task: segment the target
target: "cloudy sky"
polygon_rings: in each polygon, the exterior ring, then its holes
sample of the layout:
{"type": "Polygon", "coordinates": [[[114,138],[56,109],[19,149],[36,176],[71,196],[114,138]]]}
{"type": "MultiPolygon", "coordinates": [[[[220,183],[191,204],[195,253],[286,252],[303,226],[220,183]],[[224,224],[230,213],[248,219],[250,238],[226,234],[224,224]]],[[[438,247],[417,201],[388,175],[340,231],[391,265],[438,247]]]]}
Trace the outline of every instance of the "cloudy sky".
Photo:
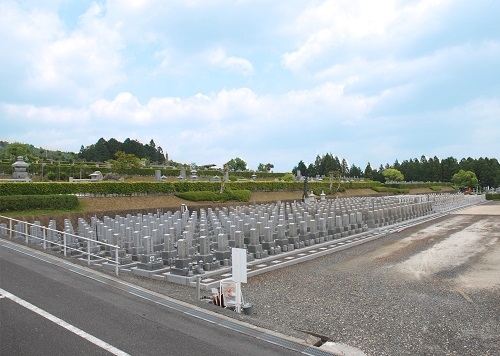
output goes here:
{"type": "Polygon", "coordinates": [[[256,169],[259,163],[273,163],[277,172],[290,171],[301,160],[310,164],[319,155],[330,153],[364,169],[368,162],[374,167],[423,156],[445,158],[500,158],[500,0],[286,0],[185,0],[181,1],[141,0],[76,1],[68,0],[0,0],[0,140],[33,144],[37,147],[76,152],[102,138],[123,141],[128,138],[147,144],[152,139],[176,162],[220,165],[235,157],[244,158],[249,168],[256,169]]]}

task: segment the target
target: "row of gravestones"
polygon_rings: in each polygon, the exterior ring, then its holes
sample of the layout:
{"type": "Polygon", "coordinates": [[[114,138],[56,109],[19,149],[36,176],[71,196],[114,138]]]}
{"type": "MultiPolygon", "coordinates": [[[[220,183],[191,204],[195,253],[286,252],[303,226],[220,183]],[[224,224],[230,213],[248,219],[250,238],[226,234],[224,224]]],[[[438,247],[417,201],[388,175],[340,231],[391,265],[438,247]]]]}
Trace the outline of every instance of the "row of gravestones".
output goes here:
{"type": "MultiPolygon", "coordinates": [[[[134,270],[154,271],[169,268],[171,274],[183,276],[193,273],[201,273],[229,265],[231,260],[231,247],[246,248],[249,261],[293,250],[377,228],[421,217],[436,211],[443,211],[474,203],[471,199],[481,199],[459,194],[437,195],[432,195],[347,198],[306,203],[300,202],[275,203],[256,205],[227,207],[189,212],[188,210],[153,214],[142,214],[110,217],[106,216],[101,220],[94,216],[89,222],[79,218],[76,230],[69,219],[64,219],[64,232],[55,231],[56,221],[50,221],[45,237],[47,241],[61,243],[64,238],[72,253],[76,255],[90,251],[92,255],[116,258],[122,266],[133,266],[134,270]],[[97,241],[120,247],[118,250],[109,246],[103,247],[97,241]]],[[[42,227],[37,223],[30,227],[29,243],[40,243],[43,233],[42,227]]],[[[25,238],[26,226],[21,222],[14,226],[15,237],[25,238]]]]}

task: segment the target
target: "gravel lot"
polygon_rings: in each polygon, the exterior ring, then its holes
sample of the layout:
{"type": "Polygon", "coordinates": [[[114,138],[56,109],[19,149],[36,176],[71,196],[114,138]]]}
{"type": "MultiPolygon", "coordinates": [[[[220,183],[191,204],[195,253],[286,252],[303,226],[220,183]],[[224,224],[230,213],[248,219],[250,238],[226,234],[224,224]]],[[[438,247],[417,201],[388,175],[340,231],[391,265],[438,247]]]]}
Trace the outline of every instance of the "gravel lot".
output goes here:
{"type": "Polygon", "coordinates": [[[306,330],[329,337],[332,341],[354,346],[369,355],[500,355],[500,203],[491,203],[468,211],[464,211],[384,237],[375,241],[312,261],[252,278],[243,288],[244,295],[255,304],[253,318],[294,329],[306,330]],[[492,215],[481,215],[484,211],[492,215]]]}
{"type": "Polygon", "coordinates": [[[352,351],[344,354],[389,355],[500,355],[500,202],[488,202],[378,239],[361,245],[310,261],[250,278],[242,288],[245,300],[254,304],[253,315],[238,314],[195,299],[196,292],[193,288],[122,274],[120,278],[172,297],[263,327],[314,343],[320,338],[308,336],[311,334],[332,340],[335,345],[346,351],[350,345],[352,351]]]}

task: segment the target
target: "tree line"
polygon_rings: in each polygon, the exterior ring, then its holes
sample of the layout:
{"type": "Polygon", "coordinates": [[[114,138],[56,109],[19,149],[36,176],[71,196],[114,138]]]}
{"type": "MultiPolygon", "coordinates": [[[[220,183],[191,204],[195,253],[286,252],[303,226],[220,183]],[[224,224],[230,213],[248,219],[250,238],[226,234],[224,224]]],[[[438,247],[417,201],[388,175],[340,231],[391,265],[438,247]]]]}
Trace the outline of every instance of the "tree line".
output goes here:
{"type": "MultiPolygon", "coordinates": [[[[383,173],[386,169],[394,169],[402,173],[405,181],[424,182],[452,182],[452,177],[461,170],[475,173],[478,180],[478,185],[482,187],[500,187],[500,164],[497,158],[463,158],[459,161],[452,156],[442,160],[437,157],[428,158],[422,154],[421,159],[414,158],[400,162],[397,160],[392,164],[381,165],[377,168],[373,168],[369,161],[364,170],[354,164],[349,165],[347,159],[342,159],[329,153],[322,155],[318,155],[313,163],[306,164],[302,160],[291,170],[294,175],[300,170],[302,176],[315,177],[328,177],[332,175],[336,177],[361,178],[384,182],[386,178],[383,173]]],[[[126,139],[123,143],[113,138],[107,141],[101,137],[97,143],[86,147],[82,146],[78,154],[70,152],[52,151],[17,142],[11,143],[0,141],[0,158],[13,163],[18,156],[22,156],[29,162],[37,162],[40,158],[55,161],[66,161],[70,163],[87,162],[94,162],[121,161],[120,157],[116,155],[118,153],[125,157],[132,155],[140,159],[145,159],[154,164],[163,164],[168,160],[161,147],[157,147],[152,139],[149,144],[143,144],[136,140],[126,139]]],[[[238,157],[227,162],[228,169],[234,172],[247,171],[246,162],[238,157]]],[[[260,163],[258,171],[263,172],[269,172],[274,166],[270,163],[264,164],[260,163]]],[[[3,171],[8,171],[11,167],[9,163],[3,171]]],[[[170,165],[175,163],[169,160],[170,165]]]]}
{"type": "Polygon", "coordinates": [[[86,147],[82,145],[78,154],[78,158],[86,161],[103,162],[110,160],[115,159],[118,152],[122,152],[126,154],[130,154],[135,156],[140,159],[146,159],[151,163],[160,165],[166,163],[166,156],[161,147],[156,145],[153,139],[147,144],[143,144],[136,140],[132,140],[128,138],[123,142],[121,142],[113,138],[107,141],[103,138],[100,138],[96,143],[86,147]]]}
{"type": "Polygon", "coordinates": [[[452,182],[452,177],[461,170],[466,171],[474,172],[477,177],[479,186],[484,187],[500,187],[500,162],[495,158],[482,158],[476,159],[470,158],[462,158],[459,162],[456,158],[451,157],[441,160],[437,157],[429,158],[423,155],[418,160],[417,158],[405,160],[400,163],[396,160],[394,164],[380,165],[378,169],[371,166],[369,161],[364,170],[354,164],[349,165],[346,159],[342,159],[329,153],[322,156],[318,155],[313,163],[306,165],[302,160],[292,169],[292,173],[296,176],[298,170],[304,176],[312,177],[332,175],[349,178],[361,178],[384,182],[385,180],[383,173],[386,169],[395,169],[402,173],[405,181],[424,182],[452,182]]]}

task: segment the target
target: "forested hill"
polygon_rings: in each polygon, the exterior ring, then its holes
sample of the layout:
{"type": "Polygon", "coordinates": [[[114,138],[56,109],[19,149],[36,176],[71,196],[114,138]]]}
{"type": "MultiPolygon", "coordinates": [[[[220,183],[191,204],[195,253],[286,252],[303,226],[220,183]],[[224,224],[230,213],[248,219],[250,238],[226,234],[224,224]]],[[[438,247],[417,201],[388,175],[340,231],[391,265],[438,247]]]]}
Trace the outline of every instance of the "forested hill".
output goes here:
{"type": "Polygon", "coordinates": [[[128,138],[123,142],[121,142],[113,138],[107,141],[103,138],[100,138],[97,143],[91,145],[86,147],[82,146],[78,154],[78,158],[86,161],[103,162],[111,159],[115,159],[115,153],[121,151],[127,154],[133,154],[140,159],[144,158],[148,160],[152,163],[161,164],[165,163],[166,157],[161,146],[156,146],[155,142],[152,139],[149,144],[143,144],[136,140],[132,140],[128,138]]]}

